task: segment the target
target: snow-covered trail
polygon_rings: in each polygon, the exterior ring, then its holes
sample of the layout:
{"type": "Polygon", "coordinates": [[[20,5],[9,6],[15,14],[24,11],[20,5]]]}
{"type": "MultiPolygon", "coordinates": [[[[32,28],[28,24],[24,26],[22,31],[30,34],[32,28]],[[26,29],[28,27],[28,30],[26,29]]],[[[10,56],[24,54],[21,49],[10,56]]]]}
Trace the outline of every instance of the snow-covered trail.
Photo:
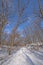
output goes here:
{"type": "Polygon", "coordinates": [[[21,48],[17,53],[13,54],[11,58],[10,59],[9,58],[7,62],[3,63],[3,65],[43,65],[43,53],[35,51],[31,51],[26,48],[21,48]],[[10,60],[10,61],[9,62],[9,60],[10,60]]]}

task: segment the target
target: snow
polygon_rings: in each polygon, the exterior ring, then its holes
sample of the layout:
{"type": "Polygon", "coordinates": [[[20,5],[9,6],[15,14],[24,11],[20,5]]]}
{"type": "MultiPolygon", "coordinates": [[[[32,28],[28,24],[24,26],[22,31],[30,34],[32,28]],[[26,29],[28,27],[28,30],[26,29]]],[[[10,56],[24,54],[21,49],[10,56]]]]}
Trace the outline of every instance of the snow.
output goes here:
{"type": "Polygon", "coordinates": [[[1,65],[43,65],[43,52],[39,51],[32,50],[28,50],[28,48],[24,48],[26,47],[22,48],[15,53],[13,53],[11,57],[5,62],[1,65]]]}

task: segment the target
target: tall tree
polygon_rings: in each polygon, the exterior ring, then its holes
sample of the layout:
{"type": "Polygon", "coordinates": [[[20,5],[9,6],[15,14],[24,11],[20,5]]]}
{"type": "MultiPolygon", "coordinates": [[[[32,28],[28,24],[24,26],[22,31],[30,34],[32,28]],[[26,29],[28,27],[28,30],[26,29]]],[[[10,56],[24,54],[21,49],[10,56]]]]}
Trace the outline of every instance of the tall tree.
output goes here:
{"type": "Polygon", "coordinates": [[[4,11],[5,6],[3,5],[5,4],[4,1],[5,0],[1,0],[3,1],[0,3],[2,3],[1,8],[0,19],[0,46],[2,46],[2,39],[3,29],[7,22],[8,11],[8,7],[7,0],[6,1],[6,11],[4,11]],[[5,14],[5,12],[6,12],[6,13],[5,14]]]}

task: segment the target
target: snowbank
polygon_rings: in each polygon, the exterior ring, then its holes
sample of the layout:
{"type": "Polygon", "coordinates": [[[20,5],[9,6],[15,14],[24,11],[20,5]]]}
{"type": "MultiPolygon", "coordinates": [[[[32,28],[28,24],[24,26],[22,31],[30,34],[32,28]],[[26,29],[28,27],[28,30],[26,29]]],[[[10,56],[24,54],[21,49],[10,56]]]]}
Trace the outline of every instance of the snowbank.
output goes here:
{"type": "Polygon", "coordinates": [[[43,65],[43,53],[36,51],[31,51],[25,48],[21,48],[18,52],[17,50],[17,53],[13,54],[11,58],[9,58],[7,62],[3,63],[3,65],[43,65]]]}

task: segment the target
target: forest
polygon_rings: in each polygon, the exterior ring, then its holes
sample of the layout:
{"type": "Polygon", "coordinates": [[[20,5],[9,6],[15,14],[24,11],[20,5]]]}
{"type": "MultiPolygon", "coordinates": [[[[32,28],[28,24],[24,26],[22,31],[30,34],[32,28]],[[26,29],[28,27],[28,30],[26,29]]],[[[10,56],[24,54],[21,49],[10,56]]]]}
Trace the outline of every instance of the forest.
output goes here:
{"type": "MultiPolygon", "coordinates": [[[[35,50],[39,50],[40,47],[43,47],[43,0],[0,0],[0,51],[2,47],[2,50],[5,46],[5,50],[7,47],[8,54],[11,55],[12,50],[16,50],[14,49],[19,50],[20,48],[25,47],[29,47],[30,46],[32,50],[35,49],[35,50]],[[18,48],[19,46],[19,49],[18,48]]],[[[1,54],[1,50],[0,52],[1,54]]]]}

